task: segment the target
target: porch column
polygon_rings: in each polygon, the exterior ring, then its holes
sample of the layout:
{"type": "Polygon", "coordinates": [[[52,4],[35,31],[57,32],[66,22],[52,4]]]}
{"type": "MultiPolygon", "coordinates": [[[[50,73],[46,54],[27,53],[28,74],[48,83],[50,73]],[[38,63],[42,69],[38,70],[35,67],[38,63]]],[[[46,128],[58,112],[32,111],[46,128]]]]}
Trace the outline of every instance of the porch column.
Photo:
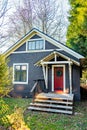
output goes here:
{"type": "Polygon", "coordinates": [[[69,63],[69,77],[70,89],[70,94],[72,94],[72,65],[73,64],[69,63]]]}
{"type": "Polygon", "coordinates": [[[54,53],[55,58],[54,56],[55,59],[54,60],[56,63],[57,59],[57,55],[55,51],[54,53]]]}
{"type": "Polygon", "coordinates": [[[46,65],[46,88],[48,88],[48,65],[46,65]]]}
{"type": "Polygon", "coordinates": [[[45,66],[42,62],[43,73],[45,82],[46,88],[48,88],[48,67],[47,64],[45,68],[45,66]]]}

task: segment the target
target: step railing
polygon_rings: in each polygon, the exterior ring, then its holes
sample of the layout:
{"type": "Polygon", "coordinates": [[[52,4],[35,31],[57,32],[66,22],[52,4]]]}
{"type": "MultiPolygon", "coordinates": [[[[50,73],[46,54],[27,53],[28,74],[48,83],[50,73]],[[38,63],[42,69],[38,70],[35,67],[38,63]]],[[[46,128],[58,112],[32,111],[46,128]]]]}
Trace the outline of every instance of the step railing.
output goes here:
{"type": "Polygon", "coordinates": [[[41,92],[43,91],[41,86],[40,85],[38,80],[37,80],[34,85],[30,92],[32,93],[33,99],[33,103],[37,94],[38,96],[39,93],[43,93],[41,92]]]}

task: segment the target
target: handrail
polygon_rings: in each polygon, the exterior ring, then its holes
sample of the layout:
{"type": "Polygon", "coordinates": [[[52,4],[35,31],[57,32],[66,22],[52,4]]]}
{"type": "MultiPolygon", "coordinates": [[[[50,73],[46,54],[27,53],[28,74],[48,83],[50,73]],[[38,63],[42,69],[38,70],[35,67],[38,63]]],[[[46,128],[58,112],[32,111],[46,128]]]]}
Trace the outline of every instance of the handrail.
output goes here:
{"type": "Polygon", "coordinates": [[[39,82],[35,82],[35,83],[33,87],[30,92],[33,92],[36,87],[38,83],[39,82]]]}
{"type": "Polygon", "coordinates": [[[38,81],[36,81],[33,87],[30,92],[31,92],[33,97],[33,101],[34,103],[35,96],[38,94],[42,92],[42,90],[40,86],[38,81]]]}

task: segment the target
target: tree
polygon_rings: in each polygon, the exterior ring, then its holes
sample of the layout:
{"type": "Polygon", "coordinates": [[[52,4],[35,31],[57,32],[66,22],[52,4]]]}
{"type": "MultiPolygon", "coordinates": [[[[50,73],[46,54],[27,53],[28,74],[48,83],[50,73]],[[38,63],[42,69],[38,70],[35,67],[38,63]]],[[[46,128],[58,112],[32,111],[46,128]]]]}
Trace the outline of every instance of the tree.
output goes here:
{"type": "Polygon", "coordinates": [[[9,10],[8,5],[8,0],[0,0],[0,49],[5,45],[4,41],[5,43],[6,39],[8,39],[6,35],[3,30],[7,29],[6,28],[7,22],[6,20],[6,16],[9,10]]]}
{"type": "Polygon", "coordinates": [[[44,0],[22,0],[22,4],[21,5],[21,1],[19,0],[20,5],[18,5],[16,6],[16,10],[13,15],[12,14],[9,18],[9,28],[8,32],[10,39],[10,44],[12,40],[13,43],[18,40],[16,39],[20,39],[20,37],[24,35],[30,30],[35,27],[39,29],[45,33],[48,34],[53,37],[61,41],[61,42],[64,41],[66,31],[65,29],[67,25],[67,22],[65,16],[64,16],[65,14],[62,7],[61,6],[63,5],[55,0],[48,0],[50,1],[44,0]]]}
{"type": "Polygon", "coordinates": [[[7,95],[11,90],[12,88],[12,83],[11,85],[12,81],[12,76],[11,71],[8,67],[7,64],[8,63],[4,55],[0,55],[0,97],[7,95]]]}
{"type": "Polygon", "coordinates": [[[8,0],[2,0],[4,1],[0,1],[0,28],[2,26],[5,15],[7,11],[7,8],[8,0]]]}
{"type": "Polygon", "coordinates": [[[33,0],[33,4],[34,10],[36,16],[36,20],[35,23],[36,27],[43,31],[44,33],[48,34],[53,37],[57,39],[62,42],[64,37],[64,33],[65,33],[64,29],[66,26],[66,22],[64,18],[65,18],[64,16],[64,12],[62,7],[61,0],[60,3],[55,0],[48,0],[50,1],[44,0],[33,0]]]}
{"type": "Polygon", "coordinates": [[[36,15],[36,24],[37,22],[36,27],[39,27],[41,31],[42,30],[44,33],[48,33],[49,31],[49,27],[53,26],[54,22],[54,20],[56,24],[56,20],[55,16],[56,18],[57,6],[55,6],[55,0],[51,1],[52,0],[46,1],[48,0],[33,0],[34,11],[36,15]]]}
{"type": "Polygon", "coordinates": [[[9,22],[8,35],[9,39],[10,37],[10,42],[14,43],[15,42],[19,39],[29,31],[33,28],[33,19],[32,8],[30,0],[27,0],[23,1],[23,2],[22,6],[21,3],[20,5],[21,1],[19,0],[19,4],[15,5],[16,11],[15,9],[14,13],[9,16],[9,22]]]}
{"type": "Polygon", "coordinates": [[[68,28],[67,35],[67,45],[72,48],[76,51],[83,55],[87,57],[87,0],[78,0],[72,1],[74,0],[69,0],[70,2],[71,7],[69,20],[70,22],[70,24],[68,28]]]}

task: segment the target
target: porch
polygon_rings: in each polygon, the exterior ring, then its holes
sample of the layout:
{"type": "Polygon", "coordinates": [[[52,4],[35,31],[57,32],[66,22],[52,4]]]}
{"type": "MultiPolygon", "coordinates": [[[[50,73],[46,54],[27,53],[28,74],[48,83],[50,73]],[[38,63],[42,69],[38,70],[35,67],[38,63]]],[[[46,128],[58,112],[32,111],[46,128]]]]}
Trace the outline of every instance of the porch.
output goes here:
{"type": "Polygon", "coordinates": [[[42,91],[40,85],[39,87],[38,82],[36,82],[31,91],[32,93],[33,91],[33,100],[31,104],[30,102],[30,106],[28,108],[29,110],[38,111],[48,112],[57,113],[69,114],[73,114],[73,109],[74,95],[72,94],[61,93],[59,94],[60,93],[50,92],[46,93],[42,91]]]}
{"type": "Polygon", "coordinates": [[[72,78],[73,74],[72,76],[73,72],[73,64],[75,63],[77,66],[77,62],[76,62],[72,60],[68,57],[64,55],[59,52],[55,51],[52,52],[52,53],[42,59],[36,63],[35,62],[35,66],[40,67],[42,70],[43,75],[43,79],[45,83],[46,90],[51,89],[48,91],[52,91],[52,92],[56,91],[60,91],[64,93],[66,93],[67,90],[67,93],[72,94],[73,88],[72,89],[73,76],[72,78]]]}
{"type": "Polygon", "coordinates": [[[41,67],[43,74],[43,81],[42,81],[39,79],[36,81],[34,86],[33,87],[31,91],[33,94],[33,101],[30,105],[29,109],[32,110],[43,111],[52,112],[68,114],[73,114],[73,106],[74,96],[72,90],[72,67],[73,63],[77,64],[78,63],[72,60],[68,57],[60,53],[60,52],[55,51],[53,52],[36,63],[35,66],[37,66],[41,67]],[[44,80],[44,85],[38,83],[43,82],[44,80]]]}

